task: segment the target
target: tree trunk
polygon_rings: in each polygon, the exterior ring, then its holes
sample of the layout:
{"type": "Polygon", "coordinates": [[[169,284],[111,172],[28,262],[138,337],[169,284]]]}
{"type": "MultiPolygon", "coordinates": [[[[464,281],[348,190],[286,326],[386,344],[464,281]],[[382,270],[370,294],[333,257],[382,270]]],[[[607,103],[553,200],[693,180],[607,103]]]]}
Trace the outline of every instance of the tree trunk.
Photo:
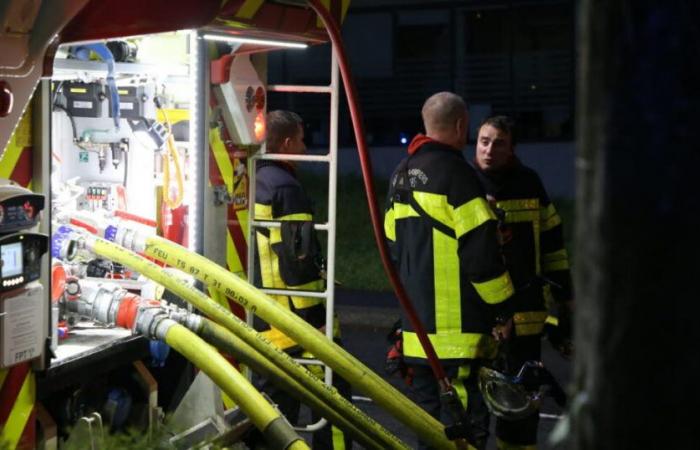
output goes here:
{"type": "Polygon", "coordinates": [[[697,242],[700,231],[700,147],[700,12],[697,1],[582,0],[579,4],[577,123],[577,210],[575,260],[577,294],[574,393],[571,405],[571,449],[700,449],[700,420],[698,412],[698,361],[700,357],[700,322],[692,311],[700,304],[700,262],[697,242]]]}

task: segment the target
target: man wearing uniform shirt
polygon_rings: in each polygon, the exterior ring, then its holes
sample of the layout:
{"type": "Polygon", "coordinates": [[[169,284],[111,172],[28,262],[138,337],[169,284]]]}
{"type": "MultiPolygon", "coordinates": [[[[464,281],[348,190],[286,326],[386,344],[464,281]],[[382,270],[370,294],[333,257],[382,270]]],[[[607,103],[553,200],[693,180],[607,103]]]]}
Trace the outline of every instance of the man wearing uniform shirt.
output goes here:
{"type": "MultiPolygon", "coordinates": [[[[313,291],[321,291],[325,288],[323,255],[314,228],[312,203],[298,179],[294,163],[278,160],[260,160],[256,166],[255,221],[281,221],[281,227],[258,227],[255,234],[255,285],[262,288],[313,291]]],[[[301,154],[306,151],[302,119],[295,112],[277,110],[267,114],[266,148],[268,153],[287,154],[301,154]]],[[[321,331],[325,330],[326,312],[324,299],[292,295],[271,295],[271,297],[321,331]]],[[[351,448],[351,441],[344,436],[342,431],[329,423],[314,434],[312,448],[317,449],[337,449],[351,448]]],[[[275,345],[296,357],[312,357],[281,331],[256,318],[255,328],[263,333],[275,345]]],[[[272,387],[266,382],[263,388],[290,422],[295,425],[299,412],[299,402],[285,393],[272,387]]],[[[350,385],[335,374],[334,385],[346,398],[350,398],[350,385]]],[[[309,366],[311,370],[321,378],[324,372],[317,366],[309,366]]],[[[334,336],[339,339],[339,330],[335,326],[334,336]]],[[[314,415],[314,421],[319,419],[314,415]]]]}
{"type": "MultiPolygon", "coordinates": [[[[515,129],[511,120],[504,116],[495,116],[486,119],[480,127],[476,145],[475,167],[486,192],[489,201],[499,217],[499,231],[502,250],[514,285],[519,294],[515,303],[514,332],[508,344],[505,360],[509,374],[516,374],[525,361],[541,359],[541,338],[548,316],[550,306],[559,305],[559,313],[562,323],[558,330],[567,341],[570,334],[570,313],[572,294],[572,286],[567,253],[563,245],[561,220],[549,198],[537,173],[522,164],[514,154],[515,142],[515,129]]],[[[534,449],[536,445],[539,414],[534,414],[520,421],[509,421],[497,419],[496,428],[497,445],[499,449],[518,450],[534,449]]],[[[561,339],[558,343],[560,351],[567,354],[569,347],[561,339]]],[[[558,329],[552,326],[552,333],[558,329]]]]}
{"type": "MultiPolygon", "coordinates": [[[[455,388],[466,411],[477,448],[484,449],[488,435],[488,413],[477,386],[478,366],[496,356],[497,342],[493,335],[507,334],[508,328],[493,328],[499,323],[508,323],[513,286],[498,245],[496,216],[488,204],[474,170],[465,159],[461,150],[467,143],[468,115],[465,103],[458,95],[448,92],[440,92],[427,99],[421,111],[426,134],[416,136],[409,146],[408,155],[399,165],[391,177],[384,226],[392,256],[400,277],[435,350],[455,388]]],[[[451,414],[440,404],[440,390],[416,335],[407,318],[403,317],[403,348],[405,361],[413,371],[413,392],[415,401],[428,412],[446,425],[453,425],[451,414]]]]}

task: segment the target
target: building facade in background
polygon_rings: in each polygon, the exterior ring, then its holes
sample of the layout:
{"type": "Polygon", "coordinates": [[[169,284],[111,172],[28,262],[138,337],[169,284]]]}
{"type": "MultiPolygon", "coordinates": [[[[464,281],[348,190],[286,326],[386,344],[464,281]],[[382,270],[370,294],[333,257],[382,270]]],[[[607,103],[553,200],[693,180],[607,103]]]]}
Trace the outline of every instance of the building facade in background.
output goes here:
{"type": "MultiPolygon", "coordinates": [[[[575,69],[574,36],[574,4],[573,0],[473,1],[353,0],[343,28],[343,32],[365,119],[369,143],[373,146],[397,145],[421,130],[419,110],[426,97],[440,90],[454,91],[467,99],[472,115],[472,139],[481,118],[491,114],[506,114],[517,118],[520,142],[563,142],[573,141],[575,69]]],[[[270,97],[270,106],[295,110],[305,117],[312,147],[327,143],[327,98],[315,95],[279,95],[272,93],[270,97]]],[[[270,83],[328,83],[328,73],[316,73],[315,67],[327,67],[323,64],[309,64],[308,55],[286,51],[271,54],[269,65],[270,83]]],[[[353,137],[346,107],[341,107],[341,145],[352,145],[353,137]]],[[[321,63],[327,63],[330,53],[327,45],[305,50],[321,63]]]]}

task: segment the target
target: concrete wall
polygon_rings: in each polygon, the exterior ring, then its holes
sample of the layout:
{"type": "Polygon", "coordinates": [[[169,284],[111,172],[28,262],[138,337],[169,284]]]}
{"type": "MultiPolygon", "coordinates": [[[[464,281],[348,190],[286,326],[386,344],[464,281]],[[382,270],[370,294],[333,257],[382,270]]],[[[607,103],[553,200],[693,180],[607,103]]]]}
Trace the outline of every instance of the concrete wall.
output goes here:
{"type": "MultiPolygon", "coordinates": [[[[540,175],[551,197],[558,198],[573,199],[575,193],[574,172],[575,147],[573,142],[561,142],[557,143],[542,143],[520,144],[515,151],[523,163],[537,171],[540,175]]],[[[406,146],[398,147],[376,147],[370,149],[370,153],[374,177],[378,180],[388,179],[400,160],[406,155],[406,146]]],[[[342,175],[349,174],[361,175],[359,159],[355,148],[341,148],[339,152],[338,173],[342,175]]],[[[473,145],[470,145],[469,150],[465,150],[465,155],[470,161],[473,157],[473,145]]],[[[321,170],[318,164],[314,164],[315,170],[321,170]]]]}

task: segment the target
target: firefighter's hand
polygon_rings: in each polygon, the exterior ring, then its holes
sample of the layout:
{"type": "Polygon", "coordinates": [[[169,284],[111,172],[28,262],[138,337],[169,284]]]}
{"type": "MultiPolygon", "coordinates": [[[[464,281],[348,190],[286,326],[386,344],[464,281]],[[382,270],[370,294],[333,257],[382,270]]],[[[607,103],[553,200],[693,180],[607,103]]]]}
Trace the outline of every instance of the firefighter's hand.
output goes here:
{"type": "Polygon", "coordinates": [[[513,327],[513,319],[511,318],[506,321],[506,322],[495,325],[492,330],[492,336],[498,341],[504,341],[509,339],[511,335],[513,327]]]}

